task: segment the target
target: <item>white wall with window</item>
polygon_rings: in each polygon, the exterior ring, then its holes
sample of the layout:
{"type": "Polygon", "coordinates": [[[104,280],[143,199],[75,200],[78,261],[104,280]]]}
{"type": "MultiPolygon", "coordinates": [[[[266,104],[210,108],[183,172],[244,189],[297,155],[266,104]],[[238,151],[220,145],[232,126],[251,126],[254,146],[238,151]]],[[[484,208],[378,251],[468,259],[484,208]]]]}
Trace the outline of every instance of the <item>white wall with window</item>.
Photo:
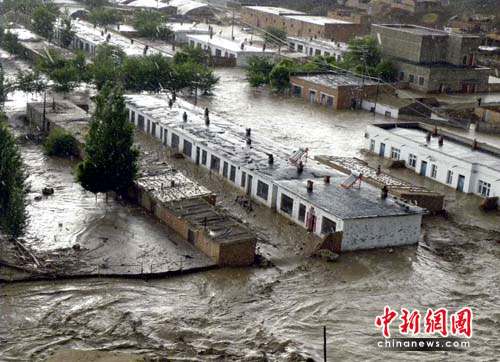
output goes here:
{"type": "MultiPolygon", "coordinates": [[[[491,167],[485,164],[465,160],[452,154],[447,154],[438,149],[425,147],[425,134],[422,132],[422,140],[417,140],[395,134],[376,125],[371,125],[366,128],[365,141],[365,147],[375,153],[380,155],[381,145],[385,151],[383,156],[389,158],[397,157],[397,149],[400,150],[399,159],[407,160],[406,166],[421,175],[431,178],[436,181],[466,193],[473,193],[483,197],[487,194],[491,197],[500,195],[500,167],[491,167]],[[480,187],[479,181],[483,182],[480,187]]],[[[450,139],[444,142],[452,142],[450,139]]],[[[497,161],[500,162],[500,156],[497,161]]]]}

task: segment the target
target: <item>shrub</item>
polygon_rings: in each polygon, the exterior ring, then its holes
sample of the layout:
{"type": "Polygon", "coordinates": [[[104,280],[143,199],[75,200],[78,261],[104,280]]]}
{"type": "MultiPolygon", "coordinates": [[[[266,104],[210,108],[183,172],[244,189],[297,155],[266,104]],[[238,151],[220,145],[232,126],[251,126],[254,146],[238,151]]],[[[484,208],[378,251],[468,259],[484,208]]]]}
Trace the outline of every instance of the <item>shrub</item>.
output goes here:
{"type": "Polygon", "coordinates": [[[78,141],[69,133],[60,129],[51,131],[44,144],[45,151],[48,156],[54,156],[68,158],[79,157],[80,155],[78,141]]]}

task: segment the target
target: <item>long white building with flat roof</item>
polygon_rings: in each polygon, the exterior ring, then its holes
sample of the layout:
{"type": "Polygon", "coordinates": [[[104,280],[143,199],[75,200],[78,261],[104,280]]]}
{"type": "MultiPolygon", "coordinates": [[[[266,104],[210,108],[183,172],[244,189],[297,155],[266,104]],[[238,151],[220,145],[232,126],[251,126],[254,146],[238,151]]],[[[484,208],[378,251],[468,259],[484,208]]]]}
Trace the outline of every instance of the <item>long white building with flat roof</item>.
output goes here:
{"type": "Polygon", "coordinates": [[[373,124],[367,127],[365,135],[366,148],[382,157],[398,160],[405,160],[405,165],[420,175],[449,186],[461,192],[476,194],[482,197],[491,197],[500,196],[500,149],[495,147],[440,130],[437,134],[432,135],[434,129],[430,126],[418,123],[373,124]]]}
{"type": "Polygon", "coordinates": [[[231,58],[235,59],[236,66],[243,67],[247,65],[250,57],[255,56],[274,56],[274,51],[250,45],[249,43],[242,41],[239,42],[230,40],[219,36],[215,36],[195,34],[188,34],[186,37],[190,46],[199,47],[209,52],[212,56],[216,57],[231,58]]]}
{"type": "Polygon", "coordinates": [[[422,209],[388,198],[381,198],[379,190],[367,184],[348,188],[341,186],[348,176],[309,159],[302,172],[288,161],[294,151],[238,126],[216,115],[211,114],[207,125],[203,110],[179,99],[170,108],[168,97],[159,95],[126,95],[126,105],[130,121],[140,130],[159,140],[162,144],[183,154],[187,159],[221,177],[252,199],[275,210],[288,219],[320,237],[335,233],[341,240],[338,251],[352,250],[414,244],[418,242],[422,215],[422,209]]]}

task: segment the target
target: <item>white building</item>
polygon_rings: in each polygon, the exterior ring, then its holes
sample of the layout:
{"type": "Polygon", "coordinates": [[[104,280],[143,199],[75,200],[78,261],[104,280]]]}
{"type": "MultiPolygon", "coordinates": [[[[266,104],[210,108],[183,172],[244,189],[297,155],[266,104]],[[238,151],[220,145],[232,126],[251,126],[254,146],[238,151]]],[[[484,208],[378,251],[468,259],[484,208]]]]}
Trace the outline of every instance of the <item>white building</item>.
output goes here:
{"type": "MultiPolygon", "coordinates": [[[[139,43],[124,36],[101,27],[95,27],[91,24],[87,22],[79,20],[74,20],[72,23],[72,29],[75,33],[71,46],[72,49],[81,50],[95,57],[97,48],[100,44],[109,44],[117,47],[121,49],[129,56],[143,56],[145,51],[145,44],[139,43]]],[[[61,29],[60,21],[57,21],[54,30],[54,39],[60,39],[61,29]]],[[[147,54],[152,54],[159,53],[157,50],[149,48],[148,47],[147,54]]],[[[170,56],[168,54],[163,55],[170,56]]]]}
{"type": "Polygon", "coordinates": [[[334,56],[338,62],[342,60],[344,55],[348,50],[348,45],[345,43],[328,41],[324,40],[316,39],[308,39],[296,37],[287,37],[288,47],[290,51],[299,52],[311,57],[318,56],[334,56]]]}
{"type": "Polygon", "coordinates": [[[207,24],[195,23],[188,22],[186,23],[168,23],[167,25],[173,32],[175,36],[175,43],[188,43],[187,35],[209,35],[210,33],[209,29],[207,24]]]}
{"type": "Polygon", "coordinates": [[[235,58],[236,66],[245,67],[248,63],[248,59],[253,56],[273,56],[275,51],[269,50],[265,50],[261,47],[252,46],[247,43],[234,41],[217,36],[210,37],[210,35],[192,35],[190,34],[186,36],[190,45],[194,47],[200,47],[208,51],[213,57],[235,58]]]}
{"type": "Polygon", "coordinates": [[[324,166],[312,160],[308,160],[302,173],[288,163],[288,158],[293,152],[258,135],[250,133],[215,115],[210,115],[210,123],[206,124],[202,109],[178,99],[172,107],[168,107],[168,98],[156,95],[126,95],[126,103],[130,121],[140,129],[161,141],[164,145],[181,151],[186,158],[220,176],[254,200],[273,209],[290,220],[321,237],[331,233],[340,233],[342,241],[339,249],[344,251],[379,247],[414,244],[418,242],[422,213],[422,209],[389,199],[381,199],[379,190],[365,184],[359,189],[355,187],[348,189],[340,186],[347,176],[324,166]],[[306,186],[309,181],[314,183],[311,191],[306,186]],[[329,182],[324,181],[324,176],[329,176],[329,182]],[[188,120],[182,119],[185,111],[188,120]]]}
{"type": "Polygon", "coordinates": [[[500,149],[446,132],[440,131],[442,145],[439,136],[427,137],[434,128],[417,123],[403,123],[401,124],[381,124],[368,126],[365,134],[366,142],[365,146],[372,152],[384,157],[399,160],[405,160],[406,167],[412,169],[419,174],[449,186],[461,192],[476,194],[483,197],[489,197],[500,196],[500,149]]]}

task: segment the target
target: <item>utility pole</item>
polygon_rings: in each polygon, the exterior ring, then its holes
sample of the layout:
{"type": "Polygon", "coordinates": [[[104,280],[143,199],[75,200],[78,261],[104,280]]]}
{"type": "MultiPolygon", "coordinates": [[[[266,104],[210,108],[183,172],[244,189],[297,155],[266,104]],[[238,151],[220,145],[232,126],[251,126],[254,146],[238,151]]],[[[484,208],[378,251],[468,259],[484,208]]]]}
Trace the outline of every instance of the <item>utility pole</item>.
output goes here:
{"type": "Polygon", "coordinates": [[[323,339],[324,357],[324,362],[327,362],[327,343],[326,330],[326,326],[324,326],[323,331],[323,339]]]}
{"type": "Polygon", "coordinates": [[[234,40],[234,24],[235,14],[233,9],[232,14],[232,20],[231,35],[232,40],[234,40]]]}

